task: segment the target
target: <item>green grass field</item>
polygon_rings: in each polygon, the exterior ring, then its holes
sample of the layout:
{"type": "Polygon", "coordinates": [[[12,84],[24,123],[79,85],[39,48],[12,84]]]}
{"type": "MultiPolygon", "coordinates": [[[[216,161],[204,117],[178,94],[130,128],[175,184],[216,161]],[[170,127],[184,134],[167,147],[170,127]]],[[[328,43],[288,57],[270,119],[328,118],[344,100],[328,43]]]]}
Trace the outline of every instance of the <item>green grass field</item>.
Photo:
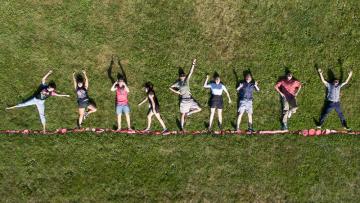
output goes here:
{"type": "MultiPolygon", "coordinates": [[[[130,98],[133,126],[137,129],[145,129],[147,108],[136,106],[145,96],[141,87],[147,81],[154,83],[167,126],[171,129],[177,129],[176,119],[179,115],[177,96],[171,93],[167,88],[176,81],[179,66],[189,70],[192,58],[198,58],[198,66],[191,81],[192,93],[205,110],[189,119],[187,130],[203,130],[209,115],[207,104],[209,93],[202,87],[206,74],[218,71],[236,102],[235,86],[244,71],[250,68],[262,91],[255,94],[254,109],[254,128],[268,130],[279,129],[279,97],[273,87],[279,76],[283,75],[285,68],[289,68],[304,85],[299,97],[299,112],[290,120],[290,129],[298,130],[315,126],[314,122],[319,116],[325,94],[325,89],[314,69],[316,63],[327,72],[333,71],[336,76],[345,78],[349,70],[354,70],[354,76],[349,85],[342,90],[342,106],[350,127],[360,130],[359,80],[360,74],[360,2],[355,0],[319,1],[270,0],[266,1],[176,0],[105,0],[101,1],[87,0],[72,1],[68,0],[3,0],[0,5],[0,130],[11,129],[41,129],[35,106],[6,112],[5,107],[15,104],[30,96],[39,84],[43,75],[50,69],[55,70],[50,79],[55,80],[59,91],[71,94],[72,98],[51,98],[45,103],[49,130],[76,127],[77,105],[71,79],[72,72],[87,69],[90,81],[90,96],[96,101],[99,111],[86,120],[85,127],[113,128],[115,124],[114,95],[110,90],[112,84],[108,74],[112,54],[117,55],[126,72],[131,92],[130,98]]],[[[315,202],[359,202],[359,138],[355,136],[343,136],[304,138],[298,136],[240,137],[185,136],[159,137],[84,134],[60,136],[0,136],[0,159],[1,199],[9,202],[32,201],[137,201],[142,200],[155,201],[196,200],[200,201],[315,202]]],[[[224,115],[224,128],[231,129],[236,117],[236,104],[225,106],[224,115]]],[[[341,125],[336,114],[332,113],[323,127],[338,129],[341,125]]],[[[114,78],[120,68],[116,63],[111,71],[114,78]]],[[[156,121],[152,129],[161,129],[156,121]]]]}

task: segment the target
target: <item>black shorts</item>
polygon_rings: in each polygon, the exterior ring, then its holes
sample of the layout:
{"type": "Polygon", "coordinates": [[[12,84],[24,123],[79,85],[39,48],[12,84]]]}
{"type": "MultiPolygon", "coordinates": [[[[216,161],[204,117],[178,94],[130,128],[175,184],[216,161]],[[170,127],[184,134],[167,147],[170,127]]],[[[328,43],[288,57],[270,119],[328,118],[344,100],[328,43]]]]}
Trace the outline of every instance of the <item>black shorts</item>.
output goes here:
{"type": "Polygon", "coordinates": [[[78,108],[86,108],[90,105],[89,100],[78,100],[78,108]]]}
{"type": "Polygon", "coordinates": [[[210,108],[224,109],[223,108],[223,97],[218,95],[212,95],[210,101],[210,108]]]}

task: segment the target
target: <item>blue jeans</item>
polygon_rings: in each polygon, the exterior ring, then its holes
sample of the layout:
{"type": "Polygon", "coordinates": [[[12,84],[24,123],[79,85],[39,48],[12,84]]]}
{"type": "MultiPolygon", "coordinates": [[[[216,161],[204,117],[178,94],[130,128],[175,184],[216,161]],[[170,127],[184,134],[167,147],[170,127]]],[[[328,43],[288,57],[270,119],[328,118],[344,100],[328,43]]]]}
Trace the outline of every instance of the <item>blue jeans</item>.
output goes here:
{"type": "Polygon", "coordinates": [[[346,119],[345,118],[341,109],[340,102],[335,102],[327,101],[326,100],[325,105],[320,117],[319,125],[322,126],[325,121],[326,118],[330,112],[331,112],[334,108],[337,113],[340,119],[343,126],[343,127],[347,127],[346,119]]]}
{"type": "Polygon", "coordinates": [[[119,115],[126,114],[130,113],[130,109],[129,105],[117,105],[116,108],[116,114],[119,115]]]}
{"type": "Polygon", "coordinates": [[[41,100],[34,97],[34,98],[31,99],[17,105],[16,104],[16,108],[26,107],[27,106],[36,105],[37,109],[38,110],[41,122],[44,125],[46,123],[45,112],[45,100],[41,100]]]}

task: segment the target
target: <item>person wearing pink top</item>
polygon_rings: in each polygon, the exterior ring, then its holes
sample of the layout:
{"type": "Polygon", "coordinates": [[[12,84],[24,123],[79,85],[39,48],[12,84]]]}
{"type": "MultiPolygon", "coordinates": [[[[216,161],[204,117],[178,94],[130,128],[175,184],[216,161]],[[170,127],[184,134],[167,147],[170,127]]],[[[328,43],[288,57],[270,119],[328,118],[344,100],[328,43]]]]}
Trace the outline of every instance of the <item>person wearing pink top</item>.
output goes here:
{"type": "Polygon", "coordinates": [[[292,73],[291,72],[287,72],[286,74],[286,78],[279,80],[275,86],[275,90],[279,93],[282,99],[282,130],[288,130],[288,120],[296,111],[298,107],[297,103],[296,98],[300,91],[302,86],[300,81],[294,78],[292,73]]]}
{"type": "Polygon", "coordinates": [[[129,89],[124,80],[125,79],[120,78],[119,80],[115,82],[111,88],[111,91],[115,92],[116,90],[116,110],[117,118],[118,130],[121,130],[121,120],[122,114],[125,114],[126,119],[128,128],[128,130],[132,130],[131,127],[130,113],[130,109],[129,105],[128,100],[129,89]]]}

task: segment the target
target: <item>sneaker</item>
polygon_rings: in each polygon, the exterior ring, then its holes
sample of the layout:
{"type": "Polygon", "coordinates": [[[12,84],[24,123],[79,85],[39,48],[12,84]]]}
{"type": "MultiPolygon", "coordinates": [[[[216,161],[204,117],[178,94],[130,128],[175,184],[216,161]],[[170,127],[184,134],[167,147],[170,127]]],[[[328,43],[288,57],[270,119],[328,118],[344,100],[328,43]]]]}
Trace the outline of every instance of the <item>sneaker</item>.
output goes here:
{"type": "Polygon", "coordinates": [[[252,128],[248,128],[248,131],[252,133],[254,133],[256,131],[252,128]]]}
{"type": "Polygon", "coordinates": [[[218,124],[219,129],[222,130],[223,130],[222,124],[218,124]]]}
{"type": "Polygon", "coordinates": [[[83,119],[84,120],[86,120],[87,119],[89,115],[88,112],[85,112],[83,119]]]}
{"type": "Polygon", "coordinates": [[[348,131],[351,131],[352,129],[346,126],[343,128],[348,131]]]}
{"type": "Polygon", "coordinates": [[[283,124],[281,129],[284,130],[288,130],[288,127],[286,123],[283,124]]]}
{"type": "MultiPolygon", "coordinates": [[[[142,131],[144,132],[149,132],[151,130],[147,128],[142,131]]],[[[129,131],[131,131],[130,128],[129,131]]]]}
{"type": "Polygon", "coordinates": [[[162,134],[169,132],[168,131],[168,129],[166,127],[164,130],[163,128],[162,134]]]}
{"type": "Polygon", "coordinates": [[[291,117],[293,113],[294,112],[290,111],[289,112],[287,116],[287,118],[291,118],[291,117]]]}

